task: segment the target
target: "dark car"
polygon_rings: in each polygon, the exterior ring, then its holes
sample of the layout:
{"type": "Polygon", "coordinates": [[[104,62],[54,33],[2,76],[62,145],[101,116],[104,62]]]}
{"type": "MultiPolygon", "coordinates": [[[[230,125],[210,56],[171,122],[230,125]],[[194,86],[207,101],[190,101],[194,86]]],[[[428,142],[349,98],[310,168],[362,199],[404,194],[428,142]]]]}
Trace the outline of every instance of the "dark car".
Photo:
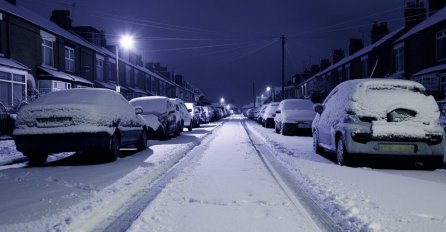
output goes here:
{"type": "Polygon", "coordinates": [[[23,106],[17,114],[16,127],[13,134],[17,149],[27,156],[31,165],[40,165],[44,163],[50,153],[88,150],[105,151],[106,158],[112,161],[118,159],[120,147],[135,145],[140,150],[145,149],[147,145],[146,128],[140,116],[141,110],[136,111],[123,96],[111,90],[101,89],[74,89],[54,92],[44,95],[28,105],[23,106]]]}
{"type": "Polygon", "coordinates": [[[181,118],[178,106],[173,102],[169,98],[161,96],[148,96],[144,97],[140,97],[130,100],[130,104],[136,107],[141,107],[144,112],[142,116],[148,128],[154,128],[153,133],[149,133],[149,137],[161,139],[166,140],[174,136],[178,136],[183,130],[183,125],[181,122],[181,118]]]}

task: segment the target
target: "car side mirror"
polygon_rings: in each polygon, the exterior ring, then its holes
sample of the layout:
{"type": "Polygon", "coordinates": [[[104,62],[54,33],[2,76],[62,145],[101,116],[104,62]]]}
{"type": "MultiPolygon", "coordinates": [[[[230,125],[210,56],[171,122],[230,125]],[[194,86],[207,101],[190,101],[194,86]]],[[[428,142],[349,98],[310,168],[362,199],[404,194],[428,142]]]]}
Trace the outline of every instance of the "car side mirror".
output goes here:
{"type": "Polygon", "coordinates": [[[276,113],[276,114],[280,114],[281,112],[281,110],[277,110],[276,113]]]}
{"type": "Polygon", "coordinates": [[[313,108],[315,112],[321,114],[324,110],[324,106],[322,104],[318,103],[314,105],[313,108]]]}
{"type": "Polygon", "coordinates": [[[135,109],[135,113],[138,114],[142,114],[143,112],[143,108],[140,106],[135,106],[134,109],[135,109]]]}

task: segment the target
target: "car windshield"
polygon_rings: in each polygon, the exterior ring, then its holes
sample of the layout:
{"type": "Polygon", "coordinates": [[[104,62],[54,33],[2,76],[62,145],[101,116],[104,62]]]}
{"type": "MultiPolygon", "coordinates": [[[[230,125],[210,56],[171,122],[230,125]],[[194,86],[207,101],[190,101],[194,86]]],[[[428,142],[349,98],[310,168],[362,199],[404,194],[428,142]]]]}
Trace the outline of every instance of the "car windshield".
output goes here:
{"type": "Polygon", "coordinates": [[[139,106],[143,108],[144,113],[149,113],[160,114],[166,112],[167,108],[167,102],[166,104],[167,99],[161,98],[152,98],[146,97],[148,98],[143,98],[133,99],[130,101],[131,105],[135,106],[139,106]]]}
{"type": "Polygon", "coordinates": [[[288,101],[284,103],[283,108],[285,110],[313,110],[313,104],[311,101],[307,101],[303,100],[301,101],[288,101]]]}

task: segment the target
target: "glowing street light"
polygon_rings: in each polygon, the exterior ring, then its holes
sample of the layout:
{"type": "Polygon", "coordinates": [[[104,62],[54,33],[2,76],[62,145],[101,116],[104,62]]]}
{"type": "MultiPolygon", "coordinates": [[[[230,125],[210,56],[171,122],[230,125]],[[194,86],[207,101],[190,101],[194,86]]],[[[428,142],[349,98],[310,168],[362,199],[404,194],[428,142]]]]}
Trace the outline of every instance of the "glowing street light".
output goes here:
{"type": "Polygon", "coordinates": [[[120,39],[118,44],[116,46],[116,88],[116,92],[120,92],[119,77],[119,48],[120,46],[127,50],[129,50],[133,49],[134,44],[134,40],[133,36],[129,35],[122,35],[120,39]]]}
{"type": "Polygon", "coordinates": [[[222,105],[225,101],[226,100],[222,97],[220,100],[220,102],[222,105]]]}
{"type": "Polygon", "coordinates": [[[274,102],[274,96],[271,90],[271,88],[272,87],[268,86],[266,87],[266,91],[270,93],[270,97],[272,98],[271,101],[274,102]]]}
{"type": "Polygon", "coordinates": [[[269,86],[267,86],[266,89],[267,92],[271,91],[271,87],[269,86]]]}

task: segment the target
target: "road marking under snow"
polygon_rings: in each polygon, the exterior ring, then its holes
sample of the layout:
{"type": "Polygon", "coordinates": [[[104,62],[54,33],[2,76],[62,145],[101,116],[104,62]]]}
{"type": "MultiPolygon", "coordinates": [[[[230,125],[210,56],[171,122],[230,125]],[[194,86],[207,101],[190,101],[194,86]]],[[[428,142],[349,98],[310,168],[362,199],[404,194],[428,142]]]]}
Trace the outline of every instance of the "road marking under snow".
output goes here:
{"type": "Polygon", "coordinates": [[[194,157],[194,161],[166,186],[128,230],[130,231],[282,231],[320,231],[319,227],[305,209],[291,200],[283,190],[259,158],[247,134],[238,120],[226,122],[217,132],[214,139],[207,144],[203,143],[191,152],[188,156],[194,157]]]}

